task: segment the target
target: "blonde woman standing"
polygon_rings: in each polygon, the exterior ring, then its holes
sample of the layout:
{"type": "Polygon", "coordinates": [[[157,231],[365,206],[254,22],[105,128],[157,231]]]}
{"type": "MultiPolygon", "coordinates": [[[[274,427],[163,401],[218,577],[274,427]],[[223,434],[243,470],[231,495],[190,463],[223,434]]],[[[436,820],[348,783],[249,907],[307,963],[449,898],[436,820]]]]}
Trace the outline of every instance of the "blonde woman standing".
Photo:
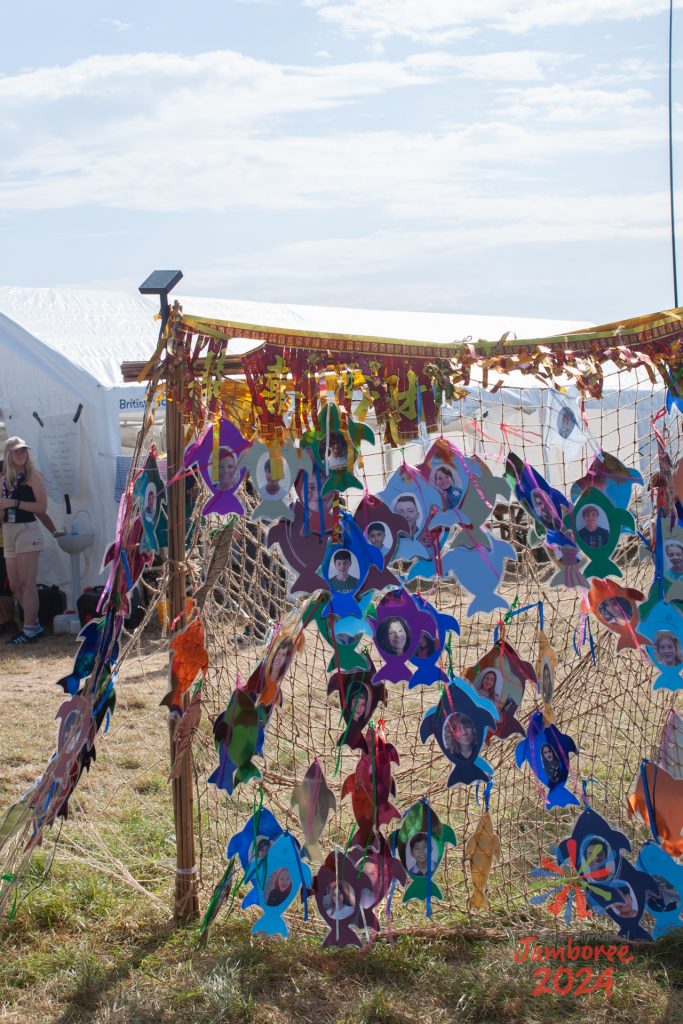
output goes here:
{"type": "Polygon", "coordinates": [[[15,436],[8,439],[4,449],[4,472],[0,495],[0,507],[5,561],[10,587],[23,609],[24,625],[22,632],[7,642],[17,646],[35,642],[44,632],[38,618],[39,604],[37,585],[38,559],[44,544],[38,518],[46,513],[47,496],[43,477],[32,464],[29,446],[22,438],[15,436]]]}

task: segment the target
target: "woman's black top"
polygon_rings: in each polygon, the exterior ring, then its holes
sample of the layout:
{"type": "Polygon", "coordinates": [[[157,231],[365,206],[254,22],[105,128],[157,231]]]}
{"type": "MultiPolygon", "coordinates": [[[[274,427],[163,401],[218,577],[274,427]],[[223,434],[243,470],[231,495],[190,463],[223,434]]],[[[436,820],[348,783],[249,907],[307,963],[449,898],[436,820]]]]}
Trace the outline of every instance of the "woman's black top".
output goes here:
{"type": "MultiPolygon", "coordinates": [[[[2,491],[3,498],[7,498],[16,502],[35,502],[36,500],[32,487],[26,482],[24,477],[21,474],[17,479],[13,488],[8,491],[5,480],[3,480],[2,491]]],[[[34,513],[25,510],[12,508],[4,510],[3,523],[28,523],[36,521],[36,517],[34,513]]]]}

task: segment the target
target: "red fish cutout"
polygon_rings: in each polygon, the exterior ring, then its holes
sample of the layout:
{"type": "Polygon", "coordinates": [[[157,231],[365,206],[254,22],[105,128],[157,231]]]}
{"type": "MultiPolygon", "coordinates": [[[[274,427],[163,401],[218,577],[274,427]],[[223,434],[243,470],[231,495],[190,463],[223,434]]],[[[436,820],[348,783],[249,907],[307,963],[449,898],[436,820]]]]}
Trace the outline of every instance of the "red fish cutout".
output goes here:
{"type": "MultiPolygon", "coordinates": [[[[205,645],[204,628],[200,616],[196,615],[185,629],[174,636],[169,645],[173,653],[171,665],[171,690],[165,695],[160,704],[171,709],[182,709],[182,698],[196,678],[199,672],[206,672],[209,661],[205,645]]],[[[192,601],[187,602],[186,613],[191,613],[193,605],[192,601]]]]}
{"type": "Polygon", "coordinates": [[[651,641],[636,632],[639,621],[639,613],[637,604],[645,600],[644,594],[635,589],[622,587],[611,580],[593,578],[587,595],[591,610],[598,620],[618,637],[616,652],[628,649],[636,649],[651,641]]]}
{"type": "Polygon", "coordinates": [[[627,809],[630,816],[636,811],[658,836],[664,850],[673,857],[683,857],[683,780],[674,779],[666,770],[649,761],[639,775],[635,791],[627,800],[627,809]],[[648,798],[654,819],[653,829],[648,808],[648,798]]]}
{"type": "Polygon", "coordinates": [[[528,680],[536,690],[538,684],[535,670],[532,664],[522,660],[512,646],[501,638],[488,653],[482,657],[476,665],[465,670],[464,678],[471,683],[478,694],[494,701],[499,711],[500,717],[496,730],[487,737],[487,742],[494,737],[504,739],[516,733],[525,737],[526,732],[515,716],[524,696],[525,685],[528,680]]]}
{"type": "Polygon", "coordinates": [[[356,844],[365,845],[373,832],[383,824],[388,824],[395,818],[401,818],[400,812],[390,802],[390,798],[396,794],[396,786],[392,776],[391,763],[399,764],[399,756],[395,747],[384,739],[379,732],[370,727],[365,736],[368,753],[360,756],[354,773],[346,778],[341,791],[341,798],[351,793],[354,815],[359,827],[353,838],[356,844]]]}

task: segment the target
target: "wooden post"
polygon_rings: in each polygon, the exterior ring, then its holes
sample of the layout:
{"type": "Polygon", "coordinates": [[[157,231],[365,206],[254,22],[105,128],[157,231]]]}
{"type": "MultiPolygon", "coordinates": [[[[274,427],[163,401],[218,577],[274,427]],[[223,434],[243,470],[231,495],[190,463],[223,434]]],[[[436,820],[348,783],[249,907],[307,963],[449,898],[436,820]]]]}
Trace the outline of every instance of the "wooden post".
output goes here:
{"type": "MultiPolygon", "coordinates": [[[[176,839],[176,866],[174,920],[179,924],[187,924],[199,918],[199,908],[195,854],[193,807],[193,761],[191,747],[184,756],[179,777],[172,781],[173,804],[176,839]]],[[[168,558],[170,581],[170,620],[176,623],[171,635],[185,626],[184,610],[186,598],[185,540],[186,532],[185,501],[185,482],[182,477],[169,485],[167,491],[168,538],[168,558]]],[[[184,435],[181,409],[185,385],[185,364],[181,347],[185,344],[183,336],[176,333],[173,341],[174,355],[167,379],[166,427],[167,466],[168,480],[172,481],[183,467],[184,435]]],[[[175,733],[179,720],[174,714],[169,719],[170,751],[171,765],[175,760],[175,733]]],[[[189,704],[189,694],[184,694],[183,709],[189,704]]],[[[169,683],[172,663],[169,659],[169,683]]]]}

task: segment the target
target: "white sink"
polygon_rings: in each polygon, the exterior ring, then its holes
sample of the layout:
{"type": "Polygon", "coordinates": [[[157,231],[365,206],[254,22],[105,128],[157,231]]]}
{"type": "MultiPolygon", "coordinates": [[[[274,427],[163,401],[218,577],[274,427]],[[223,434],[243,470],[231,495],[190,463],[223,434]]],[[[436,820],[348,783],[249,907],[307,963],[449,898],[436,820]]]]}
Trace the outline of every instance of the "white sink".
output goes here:
{"type": "Polygon", "coordinates": [[[93,545],[94,539],[94,534],[90,533],[81,533],[77,534],[66,534],[57,536],[56,539],[59,546],[63,551],[70,555],[78,554],[93,545]]]}

